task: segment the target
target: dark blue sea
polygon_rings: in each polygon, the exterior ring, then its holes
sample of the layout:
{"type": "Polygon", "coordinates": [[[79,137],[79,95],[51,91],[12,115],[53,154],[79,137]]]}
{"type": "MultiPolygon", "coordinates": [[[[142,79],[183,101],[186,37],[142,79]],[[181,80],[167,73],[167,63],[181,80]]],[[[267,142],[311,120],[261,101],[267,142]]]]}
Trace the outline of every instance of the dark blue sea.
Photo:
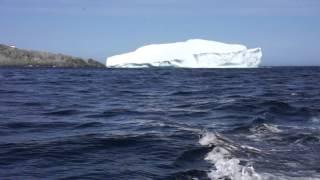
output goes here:
{"type": "Polygon", "coordinates": [[[158,179],[205,180],[213,179],[226,180],[237,180],[320,179],[320,67],[273,67],[269,68],[245,69],[62,69],[27,69],[4,68],[0,69],[0,179],[83,179],[136,180],[158,179]]]}

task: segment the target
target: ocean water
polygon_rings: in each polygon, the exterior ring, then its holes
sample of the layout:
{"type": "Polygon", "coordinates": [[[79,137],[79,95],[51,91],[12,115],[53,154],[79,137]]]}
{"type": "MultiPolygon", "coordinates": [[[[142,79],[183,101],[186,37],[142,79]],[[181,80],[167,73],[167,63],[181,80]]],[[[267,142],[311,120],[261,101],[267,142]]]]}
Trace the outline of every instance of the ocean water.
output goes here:
{"type": "Polygon", "coordinates": [[[128,179],[133,180],[156,179],[191,179],[196,180],[207,179],[235,180],[320,179],[320,67],[278,67],[276,68],[241,69],[65,69],[0,69],[0,179],[128,179]]]}

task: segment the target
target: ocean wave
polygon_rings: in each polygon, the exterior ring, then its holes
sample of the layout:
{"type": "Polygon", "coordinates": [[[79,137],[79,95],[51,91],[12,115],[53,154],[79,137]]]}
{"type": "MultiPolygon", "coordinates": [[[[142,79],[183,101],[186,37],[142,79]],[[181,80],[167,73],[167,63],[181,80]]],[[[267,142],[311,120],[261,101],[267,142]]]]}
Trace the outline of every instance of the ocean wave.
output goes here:
{"type": "Polygon", "coordinates": [[[250,129],[251,132],[254,133],[278,133],[282,132],[282,130],[278,128],[278,126],[271,124],[261,123],[263,124],[258,125],[260,126],[255,126],[251,128],[250,129]]]}
{"type": "Polygon", "coordinates": [[[140,111],[134,111],[129,109],[123,108],[115,108],[102,112],[92,113],[88,115],[87,115],[84,117],[91,118],[109,118],[123,115],[122,116],[139,115],[143,115],[144,112],[140,111]]]}
{"type": "Polygon", "coordinates": [[[218,69],[111,69],[107,71],[102,70],[62,69],[0,69],[1,84],[0,89],[0,133],[2,137],[0,141],[0,179],[33,179],[37,178],[48,179],[123,179],[138,180],[142,179],[203,180],[213,179],[226,180],[268,179],[273,180],[311,180],[320,179],[319,157],[320,147],[320,110],[319,106],[320,98],[320,68],[298,68],[218,69]]]}
{"type": "Polygon", "coordinates": [[[204,146],[211,146],[214,148],[206,155],[205,160],[213,164],[214,167],[209,171],[208,176],[210,178],[213,180],[219,179],[248,180],[262,180],[262,176],[260,174],[256,173],[254,167],[247,162],[244,166],[242,161],[233,155],[234,152],[241,149],[243,150],[257,153],[262,151],[254,147],[246,146],[240,146],[232,143],[232,141],[228,139],[217,133],[210,133],[206,132],[199,141],[200,144],[204,146]]]}
{"type": "Polygon", "coordinates": [[[21,121],[17,122],[12,122],[0,124],[1,129],[2,128],[6,128],[8,130],[36,130],[41,131],[49,129],[50,129],[69,128],[77,125],[79,123],[71,122],[56,121],[52,122],[30,122],[24,121],[26,122],[21,121]]]}
{"type": "Polygon", "coordinates": [[[47,112],[43,113],[43,115],[52,116],[65,116],[79,114],[82,112],[74,109],[65,109],[63,110],[54,110],[56,111],[47,112]]]}

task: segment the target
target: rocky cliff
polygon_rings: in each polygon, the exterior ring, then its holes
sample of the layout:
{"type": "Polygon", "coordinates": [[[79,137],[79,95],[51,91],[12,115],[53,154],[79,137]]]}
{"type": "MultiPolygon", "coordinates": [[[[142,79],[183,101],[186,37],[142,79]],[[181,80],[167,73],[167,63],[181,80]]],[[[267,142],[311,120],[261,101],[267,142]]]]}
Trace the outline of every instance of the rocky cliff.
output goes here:
{"type": "Polygon", "coordinates": [[[105,65],[99,62],[92,59],[85,60],[80,58],[61,54],[57,54],[53,53],[28,50],[20,49],[0,44],[0,67],[57,67],[66,67],[79,68],[86,67],[101,68],[105,68],[105,65]]]}

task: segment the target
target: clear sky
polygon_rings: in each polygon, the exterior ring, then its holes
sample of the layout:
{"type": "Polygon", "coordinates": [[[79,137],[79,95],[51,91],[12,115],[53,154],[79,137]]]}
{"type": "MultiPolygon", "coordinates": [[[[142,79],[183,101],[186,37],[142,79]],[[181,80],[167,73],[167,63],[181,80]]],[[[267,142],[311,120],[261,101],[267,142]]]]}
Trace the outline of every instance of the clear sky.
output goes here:
{"type": "Polygon", "coordinates": [[[103,62],[109,56],[130,51],[147,44],[156,43],[164,43],[187,40],[193,38],[200,38],[230,43],[236,43],[243,44],[249,47],[261,47],[263,51],[263,65],[320,65],[320,0],[219,0],[92,0],[0,0],[0,43],[14,44],[18,47],[23,48],[63,53],[87,58],[91,57],[103,62]]]}

